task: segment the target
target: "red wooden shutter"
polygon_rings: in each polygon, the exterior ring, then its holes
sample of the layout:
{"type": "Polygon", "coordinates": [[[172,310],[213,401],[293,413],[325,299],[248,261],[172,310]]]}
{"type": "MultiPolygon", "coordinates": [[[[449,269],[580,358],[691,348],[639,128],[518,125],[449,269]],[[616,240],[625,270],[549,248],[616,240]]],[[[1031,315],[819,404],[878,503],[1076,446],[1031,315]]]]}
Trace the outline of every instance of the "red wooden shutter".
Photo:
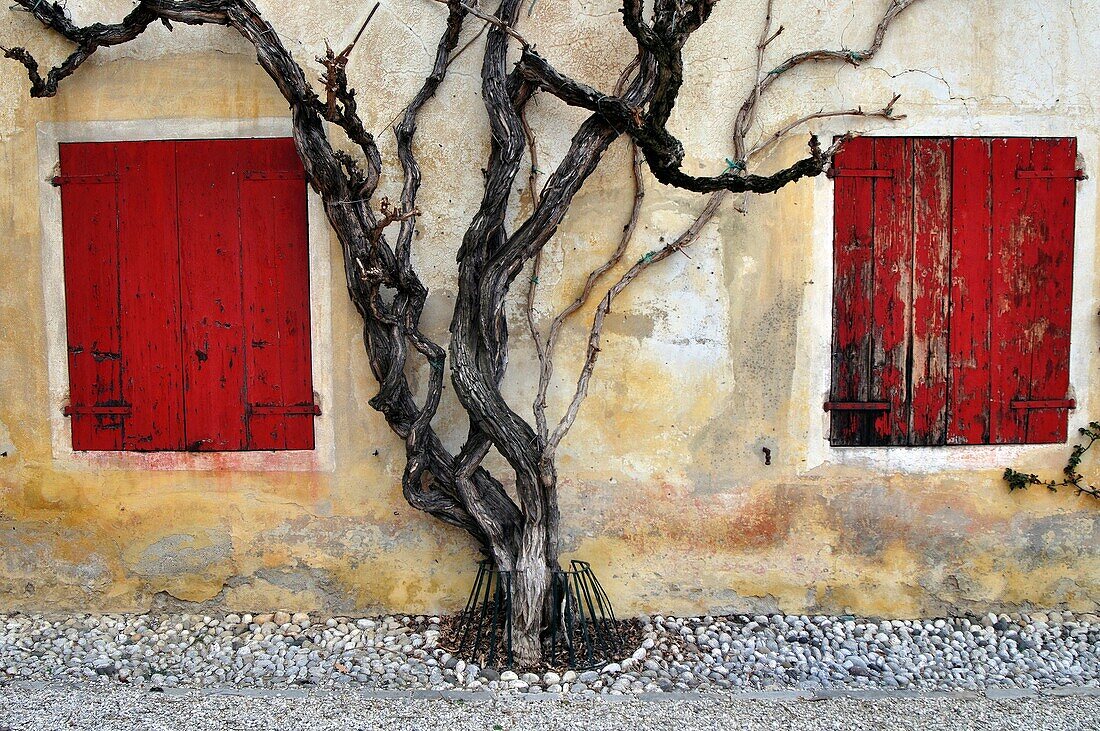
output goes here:
{"type": "MultiPolygon", "coordinates": [[[[837,445],[909,444],[911,429],[918,443],[928,439],[943,409],[936,406],[935,385],[922,381],[920,387],[922,416],[911,425],[909,386],[913,306],[914,240],[918,239],[936,251],[923,252],[916,264],[927,275],[945,268],[942,238],[936,229],[943,217],[939,209],[914,228],[914,186],[919,183],[923,193],[940,186],[938,166],[914,175],[915,148],[933,164],[942,156],[934,143],[925,150],[911,140],[900,138],[857,138],[846,145],[835,164],[834,329],[834,356],[829,409],[833,411],[831,441],[837,445]]],[[[920,293],[922,311],[943,307],[942,297],[934,288],[920,293]]],[[[940,367],[933,356],[922,359],[922,368],[931,375],[940,367]]],[[[938,344],[923,328],[920,335],[933,352],[938,344]]]]}
{"type": "Polygon", "coordinates": [[[180,298],[179,251],[176,221],[176,172],[172,142],[156,142],[116,144],[120,173],[120,257],[119,278],[121,311],[123,394],[133,413],[125,420],[123,449],[137,451],[177,450],[181,448],[183,437],[183,377],[180,356],[180,298]]]}
{"type": "Polygon", "coordinates": [[[313,402],[311,369],[305,177],[291,140],[222,140],[209,141],[66,144],[61,147],[64,249],[70,371],[70,405],[74,450],[182,450],[313,449],[313,402]]]}
{"type": "Polygon", "coordinates": [[[981,444],[990,442],[991,360],[990,316],[992,285],[992,171],[989,139],[955,139],[953,147],[953,216],[949,356],[947,444],[981,444]]]}
{"type": "Polygon", "coordinates": [[[314,413],[311,366],[306,201],[304,174],[292,140],[252,140],[241,145],[239,163],[240,202],[243,255],[243,307],[247,323],[246,337],[248,440],[249,449],[310,449],[314,448],[313,419],[314,413]]]}
{"type": "Polygon", "coordinates": [[[129,406],[122,400],[118,288],[118,173],[115,149],[109,145],[67,144],[60,147],[62,214],[70,402],[67,411],[71,417],[72,441],[74,450],[117,450],[122,448],[122,423],[129,406]]]}
{"type": "Polygon", "coordinates": [[[947,415],[948,345],[952,203],[951,171],[952,147],[950,139],[919,138],[912,141],[914,186],[913,191],[913,256],[910,364],[910,445],[936,445],[945,443],[947,415]]]}
{"type": "Polygon", "coordinates": [[[73,143],[60,146],[67,319],[73,448],[77,450],[157,450],[178,449],[182,434],[182,400],[179,355],[179,292],[177,240],[175,222],[175,179],[171,143],[73,143]]]}
{"type": "Polygon", "coordinates": [[[874,140],[876,171],[889,172],[888,176],[874,178],[874,270],[872,292],[872,400],[889,403],[890,410],[879,415],[873,425],[872,438],[874,444],[908,444],[909,410],[906,377],[912,295],[913,191],[912,141],[901,138],[879,138],[874,140]]]}
{"type": "Polygon", "coordinates": [[[860,173],[873,168],[873,139],[864,137],[849,141],[837,156],[834,165],[834,243],[832,376],[830,406],[834,409],[831,419],[831,443],[838,445],[853,445],[870,443],[870,425],[876,408],[887,409],[889,404],[870,404],[871,296],[873,280],[872,251],[873,209],[873,178],[860,173]]]}
{"type": "Polygon", "coordinates": [[[236,158],[238,142],[230,140],[200,140],[175,142],[179,185],[178,198],[181,278],[185,284],[182,301],[183,323],[183,361],[186,379],[186,448],[193,451],[232,451],[246,449],[244,340],[246,331],[241,298],[242,257],[236,158]]]}
{"type": "Polygon", "coordinates": [[[180,184],[179,209],[182,279],[188,283],[183,297],[187,419],[187,448],[202,451],[312,449],[314,407],[311,369],[305,176],[291,139],[258,139],[176,142],[176,153],[180,184]]]}
{"type": "Polygon", "coordinates": [[[1076,151],[1073,139],[857,139],[844,148],[836,163],[834,329],[831,442],[838,445],[901,444],[912,445],[1063,442],[1067,437],[1068,373],[1076,151]]]}
{"type": "Polygon", "coordinates": [[[993,140],[991,146],[992,172],[992,298],[990,318],[992,366],[990,416],[990,441],[994,443],[1058,443],[1067,439],[1069,372],[1069,339],[1072,298],[1072,268],[1075,207],[1076,145],[1073,139],[1014,139],[993,140]]]}

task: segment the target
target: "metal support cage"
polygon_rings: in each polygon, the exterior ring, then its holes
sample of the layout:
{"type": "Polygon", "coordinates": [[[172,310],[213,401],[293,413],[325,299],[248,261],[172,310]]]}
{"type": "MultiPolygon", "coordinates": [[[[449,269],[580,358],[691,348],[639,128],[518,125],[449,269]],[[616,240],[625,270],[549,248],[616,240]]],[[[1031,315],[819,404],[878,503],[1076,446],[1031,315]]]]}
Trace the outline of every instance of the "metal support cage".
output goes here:
{"type": "MultiPolygon", "coordinates": [[[[555,610],[542,637],[543,661],[547,666],[586,669],[604,665],[620,657],[624,646],[624,637],[609,600],[588,562],[573,560],[569,569],[554,570],[551,585],[551,601],[555,610]]],[[[462,656],[485,667],[509,667],[514,664],[511,631],[513,571],[498,571],[490,560],[479,562],[477,575],[457,629],[458,651],[462,656]]]]}

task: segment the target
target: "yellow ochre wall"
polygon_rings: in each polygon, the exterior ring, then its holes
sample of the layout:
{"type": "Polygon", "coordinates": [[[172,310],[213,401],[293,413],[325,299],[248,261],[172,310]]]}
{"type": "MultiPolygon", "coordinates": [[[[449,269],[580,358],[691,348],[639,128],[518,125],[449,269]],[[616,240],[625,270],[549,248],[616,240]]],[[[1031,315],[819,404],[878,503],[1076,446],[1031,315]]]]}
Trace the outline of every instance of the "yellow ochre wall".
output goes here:
{"type": "MultiPolygon", "coordinates": [[[[1057,476],[1070,446],[832,450],[825,441],[829,335],[831,183],[822,177],[746,202],[746,216],[728,204],[689,252],[658,265],[623,296],[608,323],[591,392],[560,459],[565,555],[591,560],[621,613],[816,612],[909,616],[1040,606],[1090,611],[1100,603],[1100,505],[1067,493],[1009,493],[999,474],[1008,465],[1057,476]]],[[[454,610],[468,591],[476,550],[467,536],[407,507],[398,487],[405,449],[367,402],[375,390],[330,236],[311,240],[334,264],[317,360],[331,375],[329,460],[311,469],[271,470],[216,459],[190,470],[187,455],[165,456],[160,470],[104,459],[88,462],[57,454],[50,428],[62,404],[49,388],[47,330],[64,315],[49,302],[39,141],[57,126],[122,120],[152,134],[182,120],[226,121],[286,118],[286,106],[244,42],[225,29],[156,26],[130,45],[102,52],[65,83],[54,100],[30,100],[22,68],[7,60],[0,68],[0,521],[0,609],[117,611],[201,605],[212,612],[280,607],[337,612],[454,610]]],[[[821,108],[880,107],[897,91],[904,121],[832,120],[810,126],[826,138],[850,128],[886,134],[1076,135],[1086,170],[1096,174],[1099,131],[1094,63],[1100,56],[1100,3],[1095,0],[920,0],[895,26],[880,55],[862,68],[810,64],[780,81],[763,99],[754,138],[821,108]]],[[[455,289],[454,252],[477,202],[488,141],[479,93],[477,45],[460,59],[423,117],[418,149],[425,174],[416,262],[432,289],[427,326],[442,339],[455,289]]],[[[671,125],[687,147],[689,171],[714,174],[724,168],[733,116],[751,81],[764,0],[725,0],[687,48],[687,80],[671,125]]],[[[383,141],[389,171],[396,169],[388,126],[427,71],[446,9],[430,0],[386,0],[349,66],[366,120],[383,141]]],[[[547,252],[537,309],[544,325],[576,292],[585,273],[613,249],[630,205],[628,147],[619,140],[586,186],[547,252]]],[[[520,28],[562,70],[608,90],[632,51],[615,0],[540,0],[520,28]]],[[[1098,368],[1096,182],[1079,184],[1074,304],[1072,429],[1100,415],[1098,368]]],[[[776,22],[785,26],[768,62],[814,46],[864,48],[886,0],[788,0],[776,4],[776,22]]],[[[257,3],[313,78],[325,39],[338,48],[350,41],[371,4],[257,3]]],[[[647,198],[628,264],[682,230],[704,203],[700,196],[661,187],[647,175],[647,198]]],[[[544,171],[557,162],[583,114],[541,96],[531,110],[544,171]]],[[[25,44],[41,58],[56,62],[67,49],[22,13],[0,12],[0,45],[25,44]]],[[[560,414],[583,353],[590,307],[565,330],[551,407],[560,414]]],[[[526,414],[535,374],[530,341],[517,326],[506,391],[526,414]]],[[[72,0],[68,5],[80,24],[121,18],[128,1],[72,0]]],[[[799,133],[760,164],[771,170],[802,155],[805,137],[799,133]]],[[[449,444],[461,443],[465,420],[448,404],[438,423],[449,444]]],[[[392,194],[401,181],[391,174],[383,185],[392,194]]],[[[522,323],[517,296],[511,322],[522,323]]]]}

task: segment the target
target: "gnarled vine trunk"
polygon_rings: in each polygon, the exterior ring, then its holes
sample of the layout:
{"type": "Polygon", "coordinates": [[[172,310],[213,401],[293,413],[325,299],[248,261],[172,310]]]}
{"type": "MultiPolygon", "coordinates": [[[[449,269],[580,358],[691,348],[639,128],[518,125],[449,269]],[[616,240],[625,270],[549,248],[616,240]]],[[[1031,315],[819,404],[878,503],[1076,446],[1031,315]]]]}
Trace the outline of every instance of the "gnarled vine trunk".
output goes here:
{"type": "Polygon", "coordinates": [[[751,158],[808,120],[831,116],[876,116],[893,119],[893,101],[880,111],[820,111],[791,122],[750,149],[746,142],[760,97],[782,75],[806,62],[842,62],[857,65],[876,54],[893,19],[917,0],[891,0],[866,50],[813,50],[790,56],[763,74],[765,51],[782,30],[771,32],[771,0],[756,53],[756,81],[740,108],[731,140],[734,158],[724,172],[706,178],[683,172],[684,147],[666,128],[683,82],[683,47],[709,16],[718,0],[655,0],[648,15],[641,0],[623,0],[621,9],[626,29],[637,43],[636,57],[624,66],[617,88],[608,94],[558,72],[517,30],[525,0],[500,0],[492,14],[462,0],[436,0],[448,8],[431,70],[394,127],[402,187],[400,202],[374,201],[384,164],[377,143],[362,121],[345,69],[367,23],[348,47],[321,55],[323,100],[252,0],[143,0],[117,24],[76,25],[61,4],[35,0],[16,0],[17,5],[76,46],[65,60],[42,76],[36,59],[21,46],[2,50],[27,69],[33,97],[47,97],[100,48],[130,42],[155,22],[230,26],[253,45],[258,61],[290,105],[294,137],[309,182],[324,201],[326,216],[340,243],[348,292],[364,323],[364,345],[379,391],[370,401],[407,446],[402,491],[409,504],[471,534],[502,571],[513,572],[513,648],[519,665],[536,664],[557,608],[549,605],[553,572],[558,568],[560,523],[554,455],[576,418],[598,357],[601,328],[614,299],[645,270],[691,244],[730,193],[769,192],[825,169],[840,143],[823,150],[812,137],[809,156],[769,176],[749,173],[751,158]],[[426,336],[419,324],[429,292],[412,267],[412,251],[421,175],[414,151],[418,116],[443,81],[469,19],[487,28],[480,85],[491,139],[481,202],[464,234],[458,254],[458,288],[447,349],[426,336]],[[614,140],[625,134],[634,142],[635,201],[622,240],[607,262],[589,274],[579,297],[552,321],[544,337],[532,313],[541,251],[556,231],[575,196],[614,140]],[[583,307],[605,276],[622,260],[637,223],[642,195],[641,158],[660,183],[713,194],[697,220],[680,235],[630,266],[599,299],[575,392],[563,417],[551,428],[545,411],[555,348],[562,323],[583,307]],[[507,403],[500,388],[508,363],[510,329],[504,305],[519,273],[534,265],[528,296],[528,323],[541,366],[533,426],[507,403]],[[523,111],[536,93],[547,93],[591,113],[541,188],[537,184],[536,148],[523,111]],[[431,425],[440,404],[448,357],[454,392],[470,420],[466,441],[456,455],[447,449],[431,425]],[[508,216],[525,156],[533,209],[510,230],[508,216]],[[481,465],[490,449],[496,449],[512,469],[515,497],[481,465]],[[412,355],[429,364],[427,395],[418,403],[405,373],[412,355]],[[328,128],[338,126],[358,150],[355,156],[333,149],[328,128]],[[519,48],[519,61],[509,68],[509,50],[519,48]]]}

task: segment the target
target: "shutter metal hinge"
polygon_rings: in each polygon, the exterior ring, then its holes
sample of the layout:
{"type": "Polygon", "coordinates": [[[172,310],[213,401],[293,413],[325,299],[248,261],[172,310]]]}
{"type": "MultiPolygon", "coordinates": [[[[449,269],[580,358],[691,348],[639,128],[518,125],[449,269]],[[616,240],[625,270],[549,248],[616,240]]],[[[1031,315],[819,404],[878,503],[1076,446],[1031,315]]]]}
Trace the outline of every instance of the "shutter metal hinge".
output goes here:
{"type": "Polygon", "coordinates": [[[853,168],[845,169],[832,168],[828,173],[828,177],[832,178],[841,177],[858,177],[881,178],[894,178],[894,170],[890,169],[857,169],[853,168]]]}
{"type": "Polygon", "coordinates": [[[1087,177],[1085,171],[1080,169],[1070,170],[1025,170],[1021,169],[1016,171],[1016,177],[1019,179],[1066,179],[1085,180],[1087,177]]]}
{"type": "Polygon", "coordinates": [[[54,187],[58,187],[69,184],[92,184],[115,183],[119,182],[119,174],[107,174],[105,175],[59,175],[52,178],[51,183],[54,187]]]}
{"type": "Polygon", "coordinates": [[[869,402],[847,401],[829,401],[824,404],[824,411],[842,411],[865,412],[887,412],[891,410],[890,404],[886,402],[869,402]]]}
{"type": "Polygon", "coordinates": [[[96,406],[78,406],[66,405],[61,409],[64,416],[83,415],[107,415],[130,416],[132,413],[132,407],[128,405],[96,406]]]}
{"type": "Polygon", "coordinates": [[[249,414],[256,415],[321,415],[321,410],[318,404],[312,403],[306,404],[283,405],[261,404],[248,404],[249,414]]]}
{"type": "Polygon", "coordinates": [[[1076,409],[1076,401],[1073,399],[1063,399],[1061,400],[1012,400],[1009,406],[1013,409],[1028,410],[1051,409],[1076,409]]]}
{"type": "Polygon", "coordinates": [[[246,180],[304,180],[304,173],[293,171],[262,171],[248,170],[243,173],[246,180]]]}

